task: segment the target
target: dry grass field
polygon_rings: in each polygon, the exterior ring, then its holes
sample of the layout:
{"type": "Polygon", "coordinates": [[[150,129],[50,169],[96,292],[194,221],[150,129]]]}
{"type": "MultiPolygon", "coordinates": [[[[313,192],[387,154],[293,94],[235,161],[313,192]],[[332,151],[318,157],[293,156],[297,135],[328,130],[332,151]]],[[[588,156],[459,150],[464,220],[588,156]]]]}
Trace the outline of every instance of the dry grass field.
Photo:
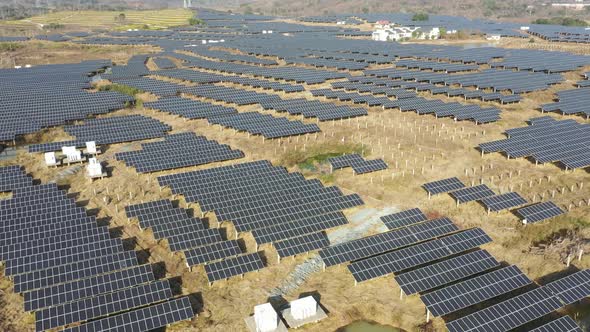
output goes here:
{"type": "MultiPolygon", "coordinates": [[[[312,178],[318,178],[327,185],[337,185],[345,191],[359,193],[366,202],[365,206],[346,211],[347,216],[352,217],[364,211],[377,211],[384,208],[402,209],[419,207],[432,216],[449,215],[461,228],[482,227],[494,241],[483,247],[501,261],[518,265],[530,278],[537,279],[565,270],[567,257],[583,240],[590,238],[590,184],[587,170],[565,172],[555,165],[536,165],[524,159],[507,159],[499,154],[482,155],[474,148],[480,143],[503,138],[503,130],[524,125],[528,118],[542,115],[536,108],[553,98],[553,92],[569,88],[583,70],[567,75],[568,81],[547,91],[525,95],[522,103],[502,106],[491,103],[478,103],[503,109],[501,122],[485,125],[421,116],[414,113],[369,108],[369,116],[347,120],[319,123],[322,133],[277,140],[268,140],[207,124],[207,120],[190,120],[142,107],[117,111],[105,117],[139,113],[162,121],[172,126],[174,132],[191,131],[245,152],[246,157],[240,160],[149,174],[137,174],[135,170],[114,159],[114,153],[139,148],[139,142],[111,145],[99,159],[107,162],[111,176],[94,182],[86,179],[82,171],[70,176],[61,176],[62,168],[45,168],[42,154],[28,154],[22,149],[15,160],[0,163],[24,165],[29,173],[43,182],[54,181],[69,188],[69,193],[78,193],[77,201],[86,202],[87,209],[98,209],[98,218],[108,219],[113,232],[126,240],[129,249],[140,251],[142,259],[158,265],[163,275],[172,279],[177,293],[192,294],[200,313],[191,321],[170,326],[169,331],[244,331],[243,319],[252,313],[253,306],[267,301],[270,291],[280,285],[296,266],[315,254],[276,261],[274,249],[268,245],[261,248],[267,260],[267,268],[257,272],[208,285],[202,266],[190,272],[181,255],[171,253],[165,241],[156,241],[149,231],[141,231],[136,222],[127,220],[122,209],[127,205],[164,198],[179,200],[180,206],[193,209],[199,215],[198,204],[187,204],[181,196],[174,197],[167,188],[161,189],[156,182],[156,176],[255,160],[266,159],[312,178]],[[429,199],[420,185],[427,182],[455,176],[468,184],[485,183],[498,193],[515,190],[532,202],[550,199],[570,211],[564,216],[536,225],[523,226],[510,211],[488,215],[477,202],[457,206],[447,194],[429,199]],[[389,170],[355,176],[349,168],[330,173],[324,157],[335,151],[350,152],[359,150],[369,159],[382,158],[389,164],[389,170]],[[539,244],[554,244],[545,250],[538,250],[539,244]]],[[[323,306],[329,311],[329,319],[302,329],[306,331],[331,331],[360,319],[396,326],[408,331],[444,331],[444,321],[435,319],[425,326],[425,308],[417,296],[399,298],[399,288],[390,275],[354,286],[354,280],[344,264],[312,275],[299,289],[285,296],[289,301],[306,292],[319,292],[323,306]]],[[[34,318],[22,311],[22,297],[11,293],[11,283],[2,277],[0,284],[0,331],[33,331],[34,318]]],[[[26,143],[68,140],[62,128],[52,128],[26,138],[26,143]]],[[[238,107],[239,112],[255,111],[302,120],[282,113],[264,111],[258,106],[238,107]]],[[[574,259],[571,264],[579,268],[590,268],[590,256],[584,255],[581,261],[574,259]]],[[[241,238],[250,252],[255,250],[252,236],[244,233],[241,238]]],[[[306,92],[280,96],[286,98],[302,97],[321,100],[306,92]]],[[[222,223],[230,239],[236,232],[230,223],[222,223]]],[[[143,49],[130,51],[114,49],[123,58],[143,49]]],[[[568,117],[550,114],[559,119],[571,118],[588,123],[582,117],[568,117]]],[[[209,214],[211,227],[217,227],[213,214],[209,214]]],[[[154,96],[141,94],[143,100],[154,100],[154,96]]],[[[569,307],[569,311],[580,311],[581,307],[569,307]]],[[[314,119],[303,119],[307,123],[315,123],[314,119]]],[[[62,58],[47,58],[50,63],[62,58]]],[[[323,88],[326,84],[307,88],[323,88]]],[[[263,91],[239,86],[247,90],[263,91]]]]}

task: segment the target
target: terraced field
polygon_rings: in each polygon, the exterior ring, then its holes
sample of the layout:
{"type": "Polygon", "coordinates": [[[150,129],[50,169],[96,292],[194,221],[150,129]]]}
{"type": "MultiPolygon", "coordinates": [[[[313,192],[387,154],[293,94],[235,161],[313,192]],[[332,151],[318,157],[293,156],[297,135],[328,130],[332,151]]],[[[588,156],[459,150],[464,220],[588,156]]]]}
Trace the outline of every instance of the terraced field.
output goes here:
{"type": "Polygon", "coordinates": [[[143,27],[145,24],[151,28],[165,28],[174,26],[185,25],[188,23],[188,19],[192,17],[192,11],[183,9],[165,9],[167,10],[125,11],[118,12],[112,11],[62,11],[34,17],[22,20],[12,21],[5,21],[4,24],[22,27],[36,26],[41,27],[52,23],[61,24],[66,27],[87,28],[96,28],[100,27],[109,28],[123,28],[135,26],[143,27]],[[125,14],[125,18],[122,22],[115,19],[121,14],[125,14]]]}

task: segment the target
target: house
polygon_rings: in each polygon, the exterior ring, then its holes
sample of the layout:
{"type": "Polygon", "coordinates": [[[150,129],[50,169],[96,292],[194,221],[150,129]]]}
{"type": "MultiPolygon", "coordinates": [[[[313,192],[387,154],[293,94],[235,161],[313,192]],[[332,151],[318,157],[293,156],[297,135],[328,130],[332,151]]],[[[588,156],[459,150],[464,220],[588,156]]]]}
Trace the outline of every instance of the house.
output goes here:
{"type": "Polygon", "coordinates": [[[486,37],[486,40],[493,41],[499,41],[501,39],[501,35],[499,34],[491,34],[486,37]]]}

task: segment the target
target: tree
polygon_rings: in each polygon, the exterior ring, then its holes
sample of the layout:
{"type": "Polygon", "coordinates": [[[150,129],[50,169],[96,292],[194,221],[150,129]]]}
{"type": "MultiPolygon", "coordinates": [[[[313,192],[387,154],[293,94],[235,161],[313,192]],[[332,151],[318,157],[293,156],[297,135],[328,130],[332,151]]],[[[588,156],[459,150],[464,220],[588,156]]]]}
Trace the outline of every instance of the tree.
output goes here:
{"type": "Polygon", "coordinates": [[[203,20],[193,17],[188,20],[190,26],[199,25],[203,25],[206,23],[203,20]]]}
{"type": "Polygon", "coordinates": [[[429,15],[425,13],[417,13],[413,15],[412,20],[413,21],[425,21],[429,20],[429,15]]]}
{"type": "Polygon", "coordinates": [[[369,13],[369,8],[367,7],[363,7],[362,10],[363,13],[365,14],[369,13]]]}
{"type": "Polygon", "coordinates": [[[446,28],[442,27],[440,28],[439,29],[439,34],[441,39],[444,39],[446,37],[447,33],[447,32],[446,28]]]}
{"type": "Polygon", "coordinates": [[[115,17],[115,21],[120,22],[124,22],[126,19],[126,15],[124,13],[120,13],[119,15],[115,17]]]}

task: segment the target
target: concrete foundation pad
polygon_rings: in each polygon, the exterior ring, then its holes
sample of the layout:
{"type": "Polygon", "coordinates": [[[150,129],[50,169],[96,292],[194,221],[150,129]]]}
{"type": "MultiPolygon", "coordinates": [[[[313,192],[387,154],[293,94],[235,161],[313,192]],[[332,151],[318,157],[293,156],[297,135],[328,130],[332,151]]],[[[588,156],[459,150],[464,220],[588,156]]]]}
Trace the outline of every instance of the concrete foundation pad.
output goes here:
{"type": "Polygon", "coordinates": [[[294,318],[291,314],[291,310],[289,307],[281,312],[282,317],[284,318],[290,328],[296,329],[304,325],[317,322],[326,318],[327,318],[327,315],[323,309],[318,305],[318,307],[315,315],[302,320],[298,320],[294,318]]]}
{"type": "MultiPolygon", "coordinates": [[[[245,322],[249,332],[257,332],[255,319],[253,315],[249,317],[245,318],[245,322]]],[[[271,332],[286,332],[288,331],[286,326],[282,320],[279,320],[279,323],[277,327],[278,328],[271,332]]]]}

